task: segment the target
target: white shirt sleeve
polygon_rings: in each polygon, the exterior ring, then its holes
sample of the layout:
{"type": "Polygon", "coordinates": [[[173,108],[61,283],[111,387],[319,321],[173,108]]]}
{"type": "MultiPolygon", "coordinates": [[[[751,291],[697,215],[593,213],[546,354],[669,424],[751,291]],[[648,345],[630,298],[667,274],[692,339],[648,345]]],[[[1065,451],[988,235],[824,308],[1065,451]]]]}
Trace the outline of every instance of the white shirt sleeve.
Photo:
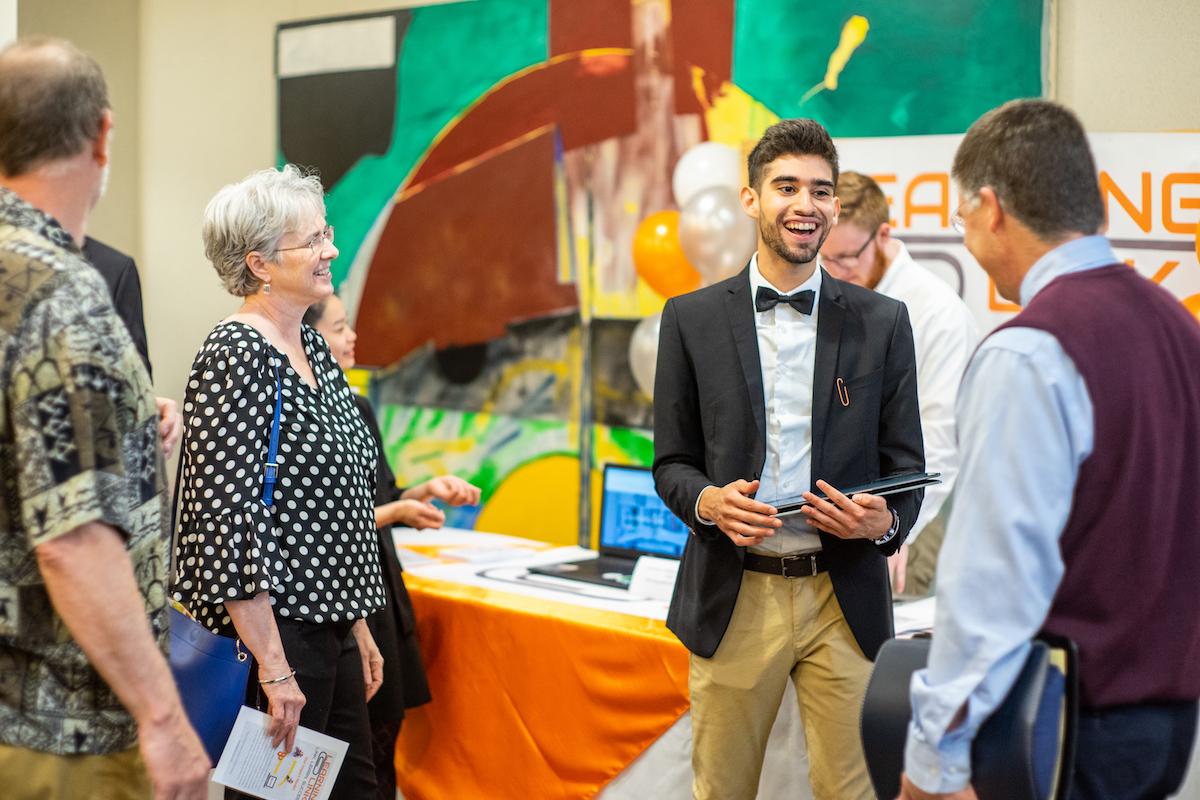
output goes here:
{"type": "Polygon", "coordinates": [[[917,359],[919,406],[927,472],[941,472],[942,482],[926,488],[922,506],[908,539],[911,544],[938,513],[954,487],[958,473],[959,459],[956,437],[955,404],[964,373],[978,341],[978,331],[967,308],[959,303],[958,307],[946,307],[923,323],[917,347],[917,359]]]}

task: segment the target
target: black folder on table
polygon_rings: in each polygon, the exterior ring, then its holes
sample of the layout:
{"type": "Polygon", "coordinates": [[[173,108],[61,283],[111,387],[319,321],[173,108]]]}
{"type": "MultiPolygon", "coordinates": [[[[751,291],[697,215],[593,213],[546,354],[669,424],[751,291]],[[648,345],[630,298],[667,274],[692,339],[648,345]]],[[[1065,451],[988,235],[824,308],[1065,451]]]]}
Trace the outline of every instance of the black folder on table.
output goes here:
{"type": "MultiPolygon", "coordinates": [[[[914,472],[890,476],[866,483],[845,488],[835,487],[848,497],[861,493],[883,496],[899,493],[941,483],[941,473],[914,472]]],[[[800,499],[791,501],[776,502],[777,516],[782,517],[799,513],[800,509],[810,503],[806,500],[800,499]]],[[[829,499],[824,493],[815,492],[822,499],[829,499]]]]}
{"type": "MultiPolygon", "coordinates": [[[[976,735],[971,752],[972,784],[980,800],[1062,800],[1070,795],[1078,711],[1077,654],[1074,644],[1067,639],[1036,639],[1015,683],[999,707],[984,721],[976,735]]],[[[880,649],[864,700],[861,718],[861,734],[870,778],[879,798],[892,798],[898,795],[911,710],[910,691],[912,674],[926,666],[931,642],[929,638],[891,639],[880,649]]]]}

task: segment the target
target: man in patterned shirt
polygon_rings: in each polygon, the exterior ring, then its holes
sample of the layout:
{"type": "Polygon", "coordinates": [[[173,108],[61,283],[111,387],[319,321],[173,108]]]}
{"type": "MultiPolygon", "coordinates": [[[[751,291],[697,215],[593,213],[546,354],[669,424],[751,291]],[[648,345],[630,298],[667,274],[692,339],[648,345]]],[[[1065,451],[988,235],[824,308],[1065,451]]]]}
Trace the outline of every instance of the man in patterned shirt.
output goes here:
{"type": "Polygon", "coordinates": [[[168,570],[164,468],[155,403],[146,370],[100,279],[79,254],[89,213],[103,190],[112,124],[104,78],[96,62],[67,42],[28,39],[0,52],[0,770],[5,798],[149,797],[204,798],[209,762],[184,713],[164,655],[167,638],[165,578],[168,570]]]}

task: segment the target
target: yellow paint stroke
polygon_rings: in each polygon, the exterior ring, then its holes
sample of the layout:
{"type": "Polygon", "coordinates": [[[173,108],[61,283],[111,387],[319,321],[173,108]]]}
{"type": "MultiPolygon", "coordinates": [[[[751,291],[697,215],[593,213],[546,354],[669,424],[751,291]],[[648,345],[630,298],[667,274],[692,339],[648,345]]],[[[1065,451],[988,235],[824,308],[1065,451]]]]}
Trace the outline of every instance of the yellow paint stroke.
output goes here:
{"type": "Polygon", "coordinates": [[[733,83],[723,82],[710,99],[704,87],[704,72],[701,68],[692,66],[693,90],[704,111],[709,141],[728,145],[744,152],[746,143],[757,141],[769,126],[779,121],[779,117],[768,108],[733,83]]]}
{"type": "Polygon", "coordinates": [[[482,510],[476,522],[476,529],[524,537],[557,545],[577,544],[579,532],[580,463],[577,457],[561,454],[551,454],[523,464],[506,476],[482,510]]]}
{"type": "Polygon", "coordinates": [[[860,15],[855,15],[843,26],[839,43],[829,60],[824,80],[808,90],[799,103],[804,104],[819,92],[826,89],[832,91],[838,89],[838,79],[854,52],[864,41],[870,26],[868,20],[860,15]]]}
{"type": "Polygon", "coordinates": [[[703,79],[705,72],[702,68],[693,65],[691,68],[692,82],[692,87],[696,97],[703,110],[707,111],[711,107],[711,103],[707,95],[704,84],[703,79]]]}

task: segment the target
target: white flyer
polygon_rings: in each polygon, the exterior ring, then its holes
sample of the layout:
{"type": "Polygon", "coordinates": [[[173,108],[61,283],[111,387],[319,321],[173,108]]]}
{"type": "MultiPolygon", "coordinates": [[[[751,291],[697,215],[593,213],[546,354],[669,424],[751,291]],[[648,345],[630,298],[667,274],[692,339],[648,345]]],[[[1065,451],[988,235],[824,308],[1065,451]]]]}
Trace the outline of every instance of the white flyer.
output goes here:
{"type": "Polygon", "coordinates": [[[240,711],[229,739],[222,753],[212,781],[266,800],[327,800],[348,749],[348,743],[301,726],[297,730],[294,744],[290,751],[273,747],[267,732],[270,716],[244,705],[240,711]]]}
{"type": "Polygon", "coordinates": [[[680,562],[675,559],[662,558],[646,555],[640,555],[635,564],[628,590],[629,595],[654,600],[670,602],[680,562]]]}

